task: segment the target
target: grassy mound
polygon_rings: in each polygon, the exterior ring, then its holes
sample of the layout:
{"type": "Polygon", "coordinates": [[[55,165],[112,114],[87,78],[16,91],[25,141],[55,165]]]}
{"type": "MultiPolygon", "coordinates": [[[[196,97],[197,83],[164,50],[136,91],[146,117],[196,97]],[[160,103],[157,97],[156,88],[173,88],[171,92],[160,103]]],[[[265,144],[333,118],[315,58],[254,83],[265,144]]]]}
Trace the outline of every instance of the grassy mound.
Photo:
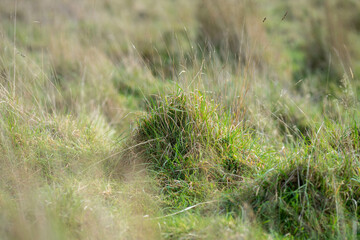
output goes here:
{"type": "Polygon", "coordinates": [[[356,188],[354,183],[347,183],[340,181],[330,171],[324,172],[315,166],[304,164],[293,164],[278,170],[274,173],[263,178],[259,178],[241,192],[232,192],[224,202],[224,207],[229,211],[239,213],[240,205],[247,201],[252,207],[258,221],[267,229],[271,231],[276,231],[285,235],[303,239],[317,239],[325,237],[330,238],[337,236],[347,235],[350,237],[357,233],[353,226],[355,219],[359,217],[357,213],[353,214],[355,209],[353,201],[356,201],[356,188]],[[340,192],[352,193],[352,195],[345,196],[340,192]],[[351,199],[352,203],[348,200],[351,199]]]}
{"type": "Polygon", "coordinates": [[[206,101],[205,96],[200,93],[186,94],[180,91],[176,94],[168,97],[158,99],[151,104],[151,112],[139,121],[137,129],[133,139],[138,146],[136,152],[149,166],[155,173],[165,193],[179,205],[185,205],[203,200],[217,189],[234,186],[238,183],[241,178],[256,167],[256,161],[250,155],[252,149],[251,145],[253,141],[247,133],[239,127],[233,126],[227,117],[218,115],[216,106],[206,101]]]}
{"type": "Polygon", "coordinates": [[[259,213],[260,218],[267,221],[275,217],[275,221],[267,225],[271,228],[276,226],[283,234],[291,233],[292,235],[309,237],[321,231],[331,225],[331,221],[335,221],[335,203],[333,189],[328,185],[323,173],[313,168],[309,168],[303,165],[298,165],[284,170],[264,181],[258,194],[253,197],[252,201],[255,211],[259,213]]]}
{"type": "Polygon", "coordinates": [[[354,123],[347,126],[345,125],[341,127],[336,128],[334,123],[331,127],[328,132],[328,137],[327,141],[329,145],[331,150],[337,154],[337,161],[335,174],[341,183],[339,187],[339,193],[345,205],[349,212],[354,213],[358,220],[360,216],[360,209],[357,207],[360,203],[360,175],[359,146],[360,140],[359,129],[356,123],[354,123]]]}

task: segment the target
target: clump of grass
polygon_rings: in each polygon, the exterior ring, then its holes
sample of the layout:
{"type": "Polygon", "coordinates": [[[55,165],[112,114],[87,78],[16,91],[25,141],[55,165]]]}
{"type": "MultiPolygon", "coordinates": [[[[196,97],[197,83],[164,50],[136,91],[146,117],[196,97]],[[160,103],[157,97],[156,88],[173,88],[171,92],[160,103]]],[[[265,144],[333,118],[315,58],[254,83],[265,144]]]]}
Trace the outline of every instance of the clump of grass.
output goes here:
{"type": "Polygon", "coordinates": [[[339,125],[330,121],[327,125],[327,131],[324,137],[326,141],[321,148],[325,148],[327,146],[326,152],[335,160],[335,174],[340,181],[339,190],[339,194],[349,212],[353,214],[355,218],[359,219],[360,215],[360,210],[358,206],[360,202],[360,163],[358,159],[359,153],[359,146],[360,140],[359,129],[356,123],[339,125]]]}
{"type": "Polygon", "coordinates": [[[256,166],[256,160],[250,154],[252,150],[251,146],[253,142],[248,134],[239,127],[232,126],[228,118],[218,114],[216,105],[207,101],[205,96],[200,93],[186,93],[179,91],[178,93],[164,98],[159,98],[151,104],[151,112],[139,121],[133,139],[135,144],[139,146],[135,151],[155,174],[166,194],[179,205],[205,200],[215,190],[234,185],[256,166]]]}
{"type": "Polygon", "coordinates": [[[353,214],[356,210],[354,202],[350,203],[349,199],[355,200],[359,193],[359,188],[355,184],[337,177],[336,171],[322,170],[319,165],[308,163],[295,163],[293,162],[285,167],[279,167],[278,170],[271,169],[262,177],[257,178],[254,182],[243,188],[243,191],[237,192],[233,191],[228,194],[223,203],[223,207],[229,212],[240,213],[244,203],[249,203],[253,210],[258,222],[268,230],[303,239],[316,239],[320,237],[331,237],[343,235],[347,235],[352,236],[354,230],[353,225],[354,219],[358,218],[358,213],[353,214]],[[347,194],[352,193],[351,197],[347,194]]]}
{"type": "Polygon", "coordinates": [[[335,209],[335,205],[333,189],[327,184],[323,173],[315,168],[309,168],[305,165],[296,165],[289,168],[285,169],[263,181],[257,195],[255,194],[251,203],[254,207],[254,211],[258,213],[260,218],[264,221],[266,226],[270,228],[277,229],[284,234],[290,233],[295,236],[312,237],[321,232],[324,228],[328,228],[334,220],[335,209]],[[266,223],[272,218],[273,221],[266,223]]]}

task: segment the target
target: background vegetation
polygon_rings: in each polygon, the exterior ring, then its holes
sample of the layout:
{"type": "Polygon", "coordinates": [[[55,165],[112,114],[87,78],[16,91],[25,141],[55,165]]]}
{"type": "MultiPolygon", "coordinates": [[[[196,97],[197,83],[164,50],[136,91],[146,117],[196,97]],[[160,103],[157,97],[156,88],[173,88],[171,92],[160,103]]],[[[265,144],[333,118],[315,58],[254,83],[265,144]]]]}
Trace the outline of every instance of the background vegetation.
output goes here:
{"type": "Polygon", "coordinates": [[[360,82],[360,2],[356,0],[292,1],[238,0],[101,0],[56,1],[46,0],[1,0],[0,5],[0,239],[356,239],[360,238],[360,117],[359,106],[360,82]]]}

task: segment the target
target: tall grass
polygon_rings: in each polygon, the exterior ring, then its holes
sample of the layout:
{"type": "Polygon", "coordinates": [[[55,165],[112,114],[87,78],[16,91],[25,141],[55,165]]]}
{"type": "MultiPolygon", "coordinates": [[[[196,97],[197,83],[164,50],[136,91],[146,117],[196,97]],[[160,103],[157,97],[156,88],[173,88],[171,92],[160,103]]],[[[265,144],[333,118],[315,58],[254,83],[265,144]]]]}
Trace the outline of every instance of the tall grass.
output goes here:
{"type": "Polygon", "coordinates": [[[357,76],[359,69],[359,4],[355,1],[328,0],[323,2],[243,1],[226,0],[192,1],[114,1],[93,1],[5,0],[0,3],[0,235],[5,239],[218,239],[359,239],[360,170],[359,155],[359,86],[357,76]]]}

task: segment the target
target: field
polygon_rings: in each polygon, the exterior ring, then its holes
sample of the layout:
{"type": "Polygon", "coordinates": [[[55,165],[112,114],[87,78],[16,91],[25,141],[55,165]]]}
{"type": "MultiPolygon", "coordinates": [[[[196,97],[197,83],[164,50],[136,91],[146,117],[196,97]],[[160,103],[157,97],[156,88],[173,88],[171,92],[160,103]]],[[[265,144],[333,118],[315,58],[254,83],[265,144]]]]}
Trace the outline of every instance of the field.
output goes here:
{"type": "Polygon", "coordinates": [[[0,239],[286,239],[360,239],[360,20],[360,0],[291,1],[273,0],[58,0],[0,0],[0,239]]]}

